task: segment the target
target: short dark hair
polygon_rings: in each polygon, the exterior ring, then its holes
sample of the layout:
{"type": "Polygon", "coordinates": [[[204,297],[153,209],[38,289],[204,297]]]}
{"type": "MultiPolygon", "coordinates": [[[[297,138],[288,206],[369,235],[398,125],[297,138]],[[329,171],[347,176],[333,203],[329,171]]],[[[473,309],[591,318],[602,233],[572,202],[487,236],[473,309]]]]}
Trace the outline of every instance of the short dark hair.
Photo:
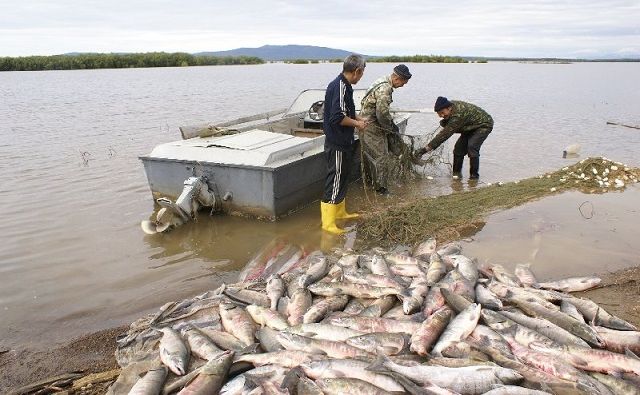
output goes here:
{"type": "Polygon", "coordinates": [[[356,54],[351,54],[345,58],[343,65],[343,72],[353,72],[359,68],[364,69],[366,65],[366,62],[363,56],[356,54]]]}

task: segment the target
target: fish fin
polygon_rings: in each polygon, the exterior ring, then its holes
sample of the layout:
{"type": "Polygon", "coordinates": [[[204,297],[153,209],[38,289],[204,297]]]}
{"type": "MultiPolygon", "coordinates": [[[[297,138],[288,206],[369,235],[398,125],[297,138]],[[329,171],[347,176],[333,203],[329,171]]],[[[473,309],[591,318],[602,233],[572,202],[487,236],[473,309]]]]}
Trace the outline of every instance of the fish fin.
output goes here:
{"type": "Polygon", "coordinates": [[[365,369],[370,371],[379,372],[384,372],[389,370],[386,365],[390,360],[385,356],[384,355],[378,354],[377,358],[367,367],[365,369]]]}
{"type": "Polygon", "coordinates": [[[309,337],[309,338],[313,338],[317,336],[317,333],[313,332],[302,332],[304,333],[299,333],[300,336],[309,337]]]}
{"type": "Polygon", "coordinates": [[[632,351],[627,347],[625,347],[625,355],[631,358],[638,360],[640,360],[640,357],[632,351]]]}
{"type": "Polygon", "coordinates": [[[595,326],[597,324],[600,311],[600,307],[598,306],[595,313],[593,318],[591,322],[591,326],[595,326]]]}

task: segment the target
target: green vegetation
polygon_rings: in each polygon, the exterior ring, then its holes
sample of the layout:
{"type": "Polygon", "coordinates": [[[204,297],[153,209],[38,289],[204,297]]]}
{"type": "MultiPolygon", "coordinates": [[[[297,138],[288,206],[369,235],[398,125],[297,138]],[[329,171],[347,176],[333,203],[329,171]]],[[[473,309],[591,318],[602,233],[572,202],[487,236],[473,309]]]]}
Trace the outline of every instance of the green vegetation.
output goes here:
{"type": "Polygon", "coordinates": [[[118,68],[174,67],[218,65],[228,65],[261,64],[265,62],[261,59],[256,57],[241,56],[237,57],[196,56],[186,53],[174,53],[154,52],[152,53],[110,54],[88,54],[20,57],[0,57],[0,71],[26,71],[49,70],[95,69],[118,68]]]}
{"type": "Polygon", "coordinates": [[[602,193],[623,188],[627,184],[638,182],[640,178],[640,169],[627,167],[621,164],[601,158],[590,158],[551,173],[514,182],[494,184],[472,190],[397,204],[366,216],[358,228],[358,233],[364,244],[371,242],[388,247],[397,244],[414,245],[432,236],[438,240],[447,241],[458,239],[466,233],[484,225],[483,218],[496,210],[511,208],[547,196],[570,190],[579,190],[585,193],[602,193]]]}
{"type": "MultiPolygon", "coordinates": [[[[289,60],[285,60],[285,63],[292,64],[307,64],[311,63],[310,60],[306,59],[293,59],[289,60]]],[[[317,61],[316,62],[317,64],[317,61]]]]}
{"type": "Polygon", "coordinates": [[[398,62],[415,63],[467,63],[468,61],[461,57],[446,56],[434,55],[415,55],[411,56],[394,56],[374,57],[367,60],[370,62],[383,62],[394,63],[398,62]]]}

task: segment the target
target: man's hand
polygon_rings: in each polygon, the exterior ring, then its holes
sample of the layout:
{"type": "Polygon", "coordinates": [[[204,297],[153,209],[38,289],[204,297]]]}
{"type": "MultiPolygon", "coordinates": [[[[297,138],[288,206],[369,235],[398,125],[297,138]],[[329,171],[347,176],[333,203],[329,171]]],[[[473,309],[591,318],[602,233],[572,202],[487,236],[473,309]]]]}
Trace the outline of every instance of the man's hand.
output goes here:
{"type": "Polygon", "coordinates": [[[433,150],[428,146],[427,147],[418,149],[419,150],[414,151],[414,157],[418,159],[419,159],[425,154],[433,150]]]}
{"type": "Polygon", "coordinates": [[[355,121],[356,123],[356,128],[362,130],[366,128],[368,123],[363,119],[359,119],[355,121]]]}

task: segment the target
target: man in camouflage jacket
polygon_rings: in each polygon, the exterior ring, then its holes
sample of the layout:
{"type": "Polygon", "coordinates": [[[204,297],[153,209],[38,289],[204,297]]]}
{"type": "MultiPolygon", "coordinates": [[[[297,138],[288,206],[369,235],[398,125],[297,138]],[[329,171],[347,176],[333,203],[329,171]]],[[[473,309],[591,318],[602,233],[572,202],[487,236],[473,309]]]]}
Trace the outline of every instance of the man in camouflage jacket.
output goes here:
{"type": "Polygon", "coordinates": [[[398,128],[395,124],[390,109],[394,89],[404,86],[411,77],[408,67],[402,64],[395,67],[392,74],[378,79],[371,85],[362,101],[360,116],[368,120],[368,125],[362,133],[362,145],[365,155],[365,175],[372,178],[375,190],[379,193],[383,194],[387,193],[390,168],[396,164],[396,159],[389,151],[389,138],[399,134],[398,128]]]}
{"type": "Polygon", "coordinates": [[[479,159],[481,146],[493,128],[493,119],[488,113],[476,105],[462,101],[454,100],[450,101],[445,97],[438,97],[433,110],[443,119],[439,122],[443,128],[425,147],[416,151],[414,156],[419,157],[437,148],[455,133],[460,133],[460,136],[455,144],[453,152],[454,157],[453,168],[453,178],[460,178],[465,154],[470,157],[470,179],[479,179],[479,159]]]}

